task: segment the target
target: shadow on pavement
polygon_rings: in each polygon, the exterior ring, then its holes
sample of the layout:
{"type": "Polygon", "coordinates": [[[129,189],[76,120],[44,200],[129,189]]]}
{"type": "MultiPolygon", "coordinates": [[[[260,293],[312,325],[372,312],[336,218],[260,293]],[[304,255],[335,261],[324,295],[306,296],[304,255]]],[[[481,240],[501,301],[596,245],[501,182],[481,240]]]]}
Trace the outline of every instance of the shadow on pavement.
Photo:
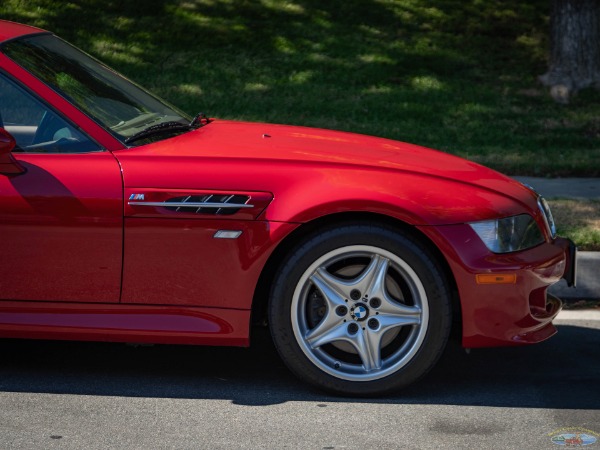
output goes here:
{"type": "Polygon", "coordinates": [[[279,359],[267,333],[258,334],[251,349],[159,345],[146,347],[127,346],[122,344],[43,341],[0,340],[0,391],[84,395],[164,398],[225,399],[237,404],[257,406],[294,401],[347,402],[403,404],[429,404],[568,409],[600,409],[600,330],[561,324],[558,335],[541,344],[526,347],[473,350],[469,356],[455,343],[450,344],[441,360],[431,373],[415,385],[393,396],[379,399],[353,399],[330,396],[312,389],[292,376],[279,359]]]}

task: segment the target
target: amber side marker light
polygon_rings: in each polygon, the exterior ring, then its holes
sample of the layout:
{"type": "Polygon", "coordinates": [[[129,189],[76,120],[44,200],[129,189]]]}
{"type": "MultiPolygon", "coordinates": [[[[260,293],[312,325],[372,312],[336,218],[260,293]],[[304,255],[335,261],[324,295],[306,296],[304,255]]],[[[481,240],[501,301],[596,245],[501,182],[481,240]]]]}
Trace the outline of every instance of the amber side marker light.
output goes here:
{"type": "Polygon", "coordinates": [[[500,275],[496,274],[477,274],[476,277],[477,284],[515,284],[517,278],[516,274],[504,274],[500,275]]]}

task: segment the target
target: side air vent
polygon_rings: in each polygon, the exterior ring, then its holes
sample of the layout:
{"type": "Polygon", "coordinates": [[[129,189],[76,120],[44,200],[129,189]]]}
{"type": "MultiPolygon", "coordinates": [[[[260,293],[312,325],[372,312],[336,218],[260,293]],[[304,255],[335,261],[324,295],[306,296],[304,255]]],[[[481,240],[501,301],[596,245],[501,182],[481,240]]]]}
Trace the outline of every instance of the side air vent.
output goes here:
{"type": "Polygon", "coordinates": [[[194,195],[170,198],[164,201],[163,205],[166,209],[171,211],[200,214],[221,215],[232,215],[238,212],[240,209],[252,207],[246,203],[250,200],[250,196],[238,195],[227,195],[212,194],[208,195],[194,195]],[[168,204],[174,204],[171,206],[168,204]]]}

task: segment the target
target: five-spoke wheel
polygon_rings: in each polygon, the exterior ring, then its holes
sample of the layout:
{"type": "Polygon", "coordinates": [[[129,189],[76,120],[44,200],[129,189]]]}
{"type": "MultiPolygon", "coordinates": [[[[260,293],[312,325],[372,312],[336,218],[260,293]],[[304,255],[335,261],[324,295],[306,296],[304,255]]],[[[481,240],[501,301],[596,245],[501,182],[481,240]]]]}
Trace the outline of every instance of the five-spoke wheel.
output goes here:
{"type": "Polygon", "coordinates": [[[415,380],[430,368],[444,348],[450,324],[450,306],[448,289],[442,271],[425,248],[401,233],[381,227],[351,225],[313,235],[291,255],[278,274],[271,297],[270,318],[273,337],[280,354],[291,369],[303,378],[323,388],[340,393],[357,394],[378,394],[399,388],[415,380]]]}

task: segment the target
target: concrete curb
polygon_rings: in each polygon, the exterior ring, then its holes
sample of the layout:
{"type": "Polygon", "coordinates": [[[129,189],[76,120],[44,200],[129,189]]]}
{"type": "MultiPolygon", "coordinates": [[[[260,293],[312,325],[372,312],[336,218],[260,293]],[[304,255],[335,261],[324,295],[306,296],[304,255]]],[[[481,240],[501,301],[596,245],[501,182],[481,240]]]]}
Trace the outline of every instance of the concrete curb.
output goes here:
{"type": "Polygon", "coordinates": [[[592,309],[587,309],[583,310],[562,310],[558,315],[555,320],[559,322],[563,320],[566,321],[571,320],[594,321],[600,321],[600,310],[592,309]]]}
{"type": "Polygon", "coordinates": [[[564,279],[549,288],[550,293],[562,299],[591,299],[593,300],[600,299],[600,252],[578,252],[577,257],[577,286],[574,288],[568,288],[564,279]]]}

